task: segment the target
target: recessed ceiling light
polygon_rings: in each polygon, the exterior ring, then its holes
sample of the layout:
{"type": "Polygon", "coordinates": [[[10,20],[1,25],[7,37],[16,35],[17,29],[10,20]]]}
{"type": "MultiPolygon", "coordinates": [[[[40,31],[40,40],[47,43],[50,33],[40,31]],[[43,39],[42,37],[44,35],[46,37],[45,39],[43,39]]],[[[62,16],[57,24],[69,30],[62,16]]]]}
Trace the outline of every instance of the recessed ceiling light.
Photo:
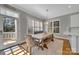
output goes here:
{"type": "Polygon", "coordinates": [[[73,6],[69,5],[68,8],[71,8],[73,6]]]}

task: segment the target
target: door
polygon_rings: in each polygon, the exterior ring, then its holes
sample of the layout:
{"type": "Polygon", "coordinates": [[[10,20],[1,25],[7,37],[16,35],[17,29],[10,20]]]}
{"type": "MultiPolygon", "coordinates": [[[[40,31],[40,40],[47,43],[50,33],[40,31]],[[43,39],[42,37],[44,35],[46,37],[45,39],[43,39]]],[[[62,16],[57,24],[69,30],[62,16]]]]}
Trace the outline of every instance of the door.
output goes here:
{"type": "Polygon", "coordinates": [[[2,49],[3,41],[3,17],[4,16],[0,15],[0,51],[2,49]]]}

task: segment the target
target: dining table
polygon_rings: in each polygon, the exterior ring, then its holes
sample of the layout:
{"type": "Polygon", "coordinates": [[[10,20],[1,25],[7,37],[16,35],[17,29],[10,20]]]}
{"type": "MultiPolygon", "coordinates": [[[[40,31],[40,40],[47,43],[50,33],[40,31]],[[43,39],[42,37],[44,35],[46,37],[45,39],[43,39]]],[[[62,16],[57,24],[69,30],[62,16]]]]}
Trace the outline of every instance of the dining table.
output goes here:
{"type": "Polygon", "coordinates": [[[38,48],[42,48],[40,49],[44,50],[44,48],[48,49],[47,44],[46,42],[49,41],[53,41],[53,34],[51,33],[43,33],[39,34],[34,34],[33,33],[32,38],[36,46],[38,46],[38,48]]]}

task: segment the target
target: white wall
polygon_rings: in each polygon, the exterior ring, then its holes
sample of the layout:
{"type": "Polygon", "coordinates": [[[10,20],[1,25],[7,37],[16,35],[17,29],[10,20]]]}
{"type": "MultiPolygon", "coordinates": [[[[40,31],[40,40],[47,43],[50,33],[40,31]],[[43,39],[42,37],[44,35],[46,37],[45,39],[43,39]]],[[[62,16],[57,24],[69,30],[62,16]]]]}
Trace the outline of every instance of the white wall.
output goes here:
{"type": "Polygon", "coordinates": [[[30,34],[34,33],[33,32],[32,25],[32,20],[35,20],[35,18],[29,15],[28,14],[27,19],[28,23],[27,21],[28,27],[28,31],[30,31],[29,35],[30,34]]]}
{"type": "Polygon", "coordinates": [[[43,28],[44,32],[48,32],[48,21],[45,21],[44,19],[43,24],[43,28]]]}
{"type": "Polygon", "coordinates": [[[20,17],[18,23],[19,23],[18,26],[17,26],[19,31],[18,32],[19,35],[18,36],[19,39],[17,39],[18,43],[19,41],[23,41],[25,38],[23,37],[27,35],[27,20],[26,16],[27,16],[24,12],[20,12],[20,17]]]}

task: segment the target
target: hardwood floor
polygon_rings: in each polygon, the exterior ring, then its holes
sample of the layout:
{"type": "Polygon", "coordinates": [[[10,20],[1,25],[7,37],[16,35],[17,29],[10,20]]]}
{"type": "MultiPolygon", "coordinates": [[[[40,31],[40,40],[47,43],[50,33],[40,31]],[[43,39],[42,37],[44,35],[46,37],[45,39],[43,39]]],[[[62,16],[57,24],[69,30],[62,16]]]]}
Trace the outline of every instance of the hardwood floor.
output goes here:
{"type": "Polygon", "coordinates": [[[61,40],[63,40],[64,44],[63,42],[63,50],[62,48],[63,52],[62,55],[78,55],[78,53],[72,53],[72,52],[69,40],[60,38],[56,38],[56,39],[61,40]]]}
{"type": "Polygon", "coordinates": [[[72,52],[69,40],[65,39],[62,41],[64,41],[63,45],[64,43],[63,48],[63,55],[71,55],[72,53],[72,52]]]}
{"type": "MultiPolygon", "coordinates": [[[[79,53],[73,53],[71,49],[70,43],[69,40],[66,39],[62,39],[62,38],[55,38],[59,40],[63,40],[63,49],[62,50],[63,50],[63,52],[62,55],[79,55],[79,53]]],[[[13,55],[18,55],[18,54],[22,54],[25,55],[26,52],[25,52],[22,50],[20,48],[22,48],[20,47],[18,50],[14,51],[16,54],[13,55]],[[19,50],[21,50],[20,52],[19,50]],[[19,52],[18,51],[19,51],[19,52]]],[[[26,43],[22,44],[22,47],[24,47],[26,51],[26,43]]],[[[10,53],[9,55],[11,55],[10,53]]],[[[22,49],[23,49],[23,48],[22,49]]],[[[27,55],[27,54],[26,54],[27,55]]]]}
{"type": "Polygon", "coordinates": [[[57,38],[55,39],[63,40],[64,41],[63,46],[63,53],[61,54],[66,55],[79,55],[79,53],[74,53],[72,52],[70,43],[68,39],[57,38]]]}
{"type": "Polygon", "coordinates": [[[61,54],[66,55],[71,55],[71,51],[72,52],[69,40],[60,38],[56,38],[56,39],[61,40],[63,40],[64,44],[63,42],[63,53],[61,54]]]}

